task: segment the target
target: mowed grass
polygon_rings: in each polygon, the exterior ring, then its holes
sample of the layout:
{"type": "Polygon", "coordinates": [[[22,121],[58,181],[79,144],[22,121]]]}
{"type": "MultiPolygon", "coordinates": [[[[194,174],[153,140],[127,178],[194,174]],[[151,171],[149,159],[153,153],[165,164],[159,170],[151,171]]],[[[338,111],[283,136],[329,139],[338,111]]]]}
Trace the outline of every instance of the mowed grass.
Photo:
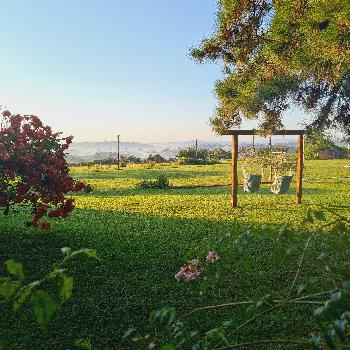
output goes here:
{"type": "MultiPolygon", "coordinates": [[[[229,164],[224,164],[208,166],[160,166],[147,169],[136,166],[117,172],[115,167],[99,166],[95,167],[77,168],[72,170],[76,177],[87,181],[94,187],[95,191],[89,195],[81,195],[76,197],[78,207],[84,209],[141,213],[170,217],[238,222],[242,223],[246,222],[257,224],[275,224],[287,221],[296,226],[305,213],[305,208],[309,206],[318,207],[331,206],[346,213],[349,207],[342,207],[350,202],[349,192],[350,180],[350,170],[344,167],[347,161],[339,160],[333,161],[307,161],[304,172],[303,207],[295,206],[295,180],[288,194],[278,196],[270,194],[269,185],[263,185],[259,193],[246,195],[240,186],[239,193],[239,210],[232,210],[230,203],[231,186],[213,187],[198,187],[186,189],[150,190],[135,190],[135,185],[143,178],[155,178],[160,174],[166,175],[170,180],[171,185],[176,186],[221,184],[226,185],[231,183],[231,172],[229,164]]],[[[243,175],[239,172],[241,182],[243,175]]]]}
{"type": "MultiPolygon", "coordinates": [[[[139,190],[134,187],[143,178],[154,178],[161,173],[168,176],[173,186],[220,184],[230,184],[230,164],[207,166],[155,166],[146,168],[137,166],[117,171],[115,167],[100,166],[71,168],[73,176],[92,184],[94,192],[75,195],[77,208],[69,219],[55,222],[51,230],[44,232],[24,228],[23,222],[29,217],[27,213],[11,214],[8,218],[0,217],[0,276],[5,274],[3,262],[10,258],[23,262],[29,282],[40,277],[60,258],[60,248],[66,246],[73,248],[86,247],[96,249],[101,259],[100,263],[82,258],[70,264],[74,282],[73,298],[60,308],[50,325],[47,333],[41,332],[35,324],[31,310],[26,306],[19,315],[13,315],[10,310],[1,309],[0,328],[0,341],[10,349],[75,349],[73,342],[80,338],[90,339],[95,349],[127,349],[131,347],[121,341],[124,331],[131,326],[147,331],[147,317],[151,310],[165,306],[177,307],[179,315],[184,315],[192,308],[205,305],[244,299],[273,290],[284,291],[291,271],[295,270],[297,262],[282,266],[272,259],[269,252],[270,244],[264,237],[274,235],[280,225],[287,223],[297,230],[308,209],[328,207],[342,215],[348,215],[350,206],[350,170],[344,167],[347,161],[307,161],[304,176],[303,206],[295,206],[294,181],[289,194],[277,196],[269,193],[267,184],[256,194],[243,194],[240,188],[239,208],[233,210],[230,205],[230,186],[202,187],[160,190],[139,190]],[[187,285],[177,284],[173,276],[190,257],[203,258],[209,249],[215,249],[219,254],[227,250],[226,234],[234,235],[248,224],[252,225],[251,229],[259,234],[256,243],[247,248],[251,261],[258,268],[247,272],[230,271],[230,256],[223,254],[220,264],[226,267],[225,274],[216,285],[203,296],[199,294],[200,280],[187,285]]],[[[277,330],[281,337],[305,332],[311,323],[312,308],[297,306],[245,329],[240,336],[244,338],[268,337],[274,331],[272,325],[278,323],[277,330]]],[[[246,318],[242,308],[225,311],[195,314],[188,321],[203,332],[226,319],[242,320],[246,318]]],[[[310,253],[308,269],[312,267],[311,262],[321,247],[315,247],[310,253]]]]}

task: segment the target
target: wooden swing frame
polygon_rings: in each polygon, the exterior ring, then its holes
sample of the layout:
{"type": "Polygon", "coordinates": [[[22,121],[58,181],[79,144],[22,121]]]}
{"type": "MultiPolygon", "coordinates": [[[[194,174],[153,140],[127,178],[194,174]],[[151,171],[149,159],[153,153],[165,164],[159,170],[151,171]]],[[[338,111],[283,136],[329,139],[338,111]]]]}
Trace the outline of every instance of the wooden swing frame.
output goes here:
{"type": "MultiPolygon", "coordinates": [[[[231,203],[233,208],[238,207],[238,145],[238,135],[261,135],[261,131],[252,129],[250,130],[229,130],[221,135],[232,135],[232,184],[231,203]]],[[[298,136],[297,155],[298,153],[297,166],[297,172],[296,195],[296,204],[300,205],[302,201],[302,181],[303,169],[304,147],[303,143],[304,141],[303,137],[306,132],[305,130],[277,130],[266,136],[280,135],[285,136],[298,136]]]]}

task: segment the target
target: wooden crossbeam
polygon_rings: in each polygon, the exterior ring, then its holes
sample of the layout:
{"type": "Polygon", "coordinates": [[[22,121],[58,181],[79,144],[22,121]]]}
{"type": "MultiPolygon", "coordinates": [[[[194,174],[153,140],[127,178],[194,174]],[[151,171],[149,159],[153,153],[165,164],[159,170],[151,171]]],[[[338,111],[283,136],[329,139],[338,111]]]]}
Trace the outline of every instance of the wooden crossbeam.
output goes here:
{"type": "MultiPolygon", "coordinates": [[[[262,134],[260,130],[250,129],[248,130],[242,129],[240,130],[228,130],[222,133],[221,135],[260,135],[264,136],[264,134],[262,134]]],[[[302,135],[306,133],[306,130],[277,130],[272,132],[270,133],[272,134],[267,134],[267,136],[272,135],[278,135],[293,136],[302,135]]]]}

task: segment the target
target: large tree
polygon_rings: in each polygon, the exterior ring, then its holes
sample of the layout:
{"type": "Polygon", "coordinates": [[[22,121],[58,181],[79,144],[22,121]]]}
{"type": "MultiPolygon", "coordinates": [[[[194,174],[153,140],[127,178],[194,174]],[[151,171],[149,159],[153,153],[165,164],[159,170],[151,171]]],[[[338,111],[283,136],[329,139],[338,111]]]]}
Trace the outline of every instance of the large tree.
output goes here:
{"type": "Polygon", "coordinates": [[[283,127],[283,114],[289,107],[297,105],[304,109],[311,117],[307,125],[315,130],[333,127],[341,129],[345,134],[350,135],[350,0],[219,0],[216,25],[212,37],[205,39],[198,48],[192,49],[192,57],[200,63],[207,60],[223,62],[224,78],[216,83],[215,88],[219,103],[211,122],[214,130],[219,133],[233,126],[239,126],[244,119],[258,119],[262,129],[271,130],[283,127]]]}

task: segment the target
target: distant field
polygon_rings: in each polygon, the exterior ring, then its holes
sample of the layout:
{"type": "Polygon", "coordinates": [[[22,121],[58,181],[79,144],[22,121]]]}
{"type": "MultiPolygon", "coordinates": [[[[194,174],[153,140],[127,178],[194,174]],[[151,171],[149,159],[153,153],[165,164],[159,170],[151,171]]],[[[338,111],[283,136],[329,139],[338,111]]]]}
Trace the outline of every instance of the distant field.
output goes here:
{"type": "MultiPolygon", "coordinates": [[[[241,225],[253,224],[255,230],[263,235],[274,234],[275,227],[287,222],[297,230],[308,208],[321,208],[326,205],[341,215],[350,215],[350,168],[344,168],[347,161],[307,161],[305,165],[303,203],[300,207],[295,205],[295,181],[288,194],[277,196],[269,193],[269,186],[265,184],[258,194],[243,194],[241,188],[239,194],[239,209],[230,208],[230,186],[156,190],[145,190],[135,189],[135,185],[144,178],[150,179],[165,173],[173,186],[227,184],[231,181],[229,163],[210,166],[157,166],[146,168],[139,166],[130,167],[117,171],[115,167],[97,166],[72,168],[73,176],[91,184],[94,190],[89,194],[75,194],[77,208],[69,219],[55,222],[49,232],[38,232],[24,227],[23,222],[28,214],[11,215],[7,218],[1,217],[0,226],[0,276],[4,273],[3,262],[10,258],[23,262],[30,278],[40,277],[60,256],[60,248],[66,246],[74,248],[86,247],[96,249],[102,259],[101,263],[82,259],[72,267],[75,283],[73,298],[61,308],[50,325],[48,334],[42,334],[33,321],[33,317],[29,309],[17,316],[5,316],[0,319],[0,339],[11,349],[74,349],[73,342],[80,338],[90,339],[95,349],[128,349],[120,340],[124,331],[132,324],[145,329],[148,314],[153,309],[165,306],[176,307],[181,315],[190,309],[202,305],[242,299],[256,292],[263,293],[270,288],[283,289],[284,277],[290,272],[291,266],[280,266],[270,262],[265,256],[266,244],[263,238],[249,248],[256,264],[264,271],[264,275],[251,273],[247,275],[228,272],[228,276],[205,296],[199,296],[199,287],[196,281],[191,285],[186,286],[175,283],[174,275],[179,267],[191,257],[203,256],[210,248],[220,252],[227,233],[234,234],[241,225]]],[[[293,332],[302,332],[308,324],[307,318],[310,314],[310,308],[297,313],[292,309],[289,314],[278,315],[280,332],[284,337],[293,332]]],[[[230,316],[238,319],[245,316],[238,312],[233,317],[230,313],[199,314],[189,320],[203,331],[230,316]]],[[[267,322],[247,329],[242,337],[268,335],[270,330],[267,322]]],[[[221,259],[229,266],[231,260],[228,256],[221,259]]]]}
{"type": "Polygon", "coordinates": [[[160,174],[165,174],[170,180],[170,184],[174,186],[221,184],[231,184],[230,164],[225,164],[206,166],[178,166],[174,165],[145,168],[141,166],[136,166],[122,170],[118,172],[115,166],[110,167],[104,166],[77,168],[72,169],[73,174],[78,178],[90,183],[96,191],[88,195],[77,196],[77,207],[84,209],[141,213],[171,217],[256,223],[266,223],[270,224],[288,221],[293,225],[298,225],[298,221],[305,213],[306,207],[310,205],[318,207],[331,205],[338,210],[346,212],[349,208],[342,208],[343,204],[350,203],[350,170],[344,167],[347,161],[341,160],[333,161],[307,161],[305,165],[303,200],[304,205],[300,207],[294,205],[295,199],[295,180],[288,194],[277,196],[270,193],[268,185],[263,185],[259,193],[253,194],[244,194],[241,187],[239,201],[240,209],[232,210],[230,203],[230,186],[201,188],[158,190],[136,190],[135,185],[143,178],[155,178],[160,174]]]}

